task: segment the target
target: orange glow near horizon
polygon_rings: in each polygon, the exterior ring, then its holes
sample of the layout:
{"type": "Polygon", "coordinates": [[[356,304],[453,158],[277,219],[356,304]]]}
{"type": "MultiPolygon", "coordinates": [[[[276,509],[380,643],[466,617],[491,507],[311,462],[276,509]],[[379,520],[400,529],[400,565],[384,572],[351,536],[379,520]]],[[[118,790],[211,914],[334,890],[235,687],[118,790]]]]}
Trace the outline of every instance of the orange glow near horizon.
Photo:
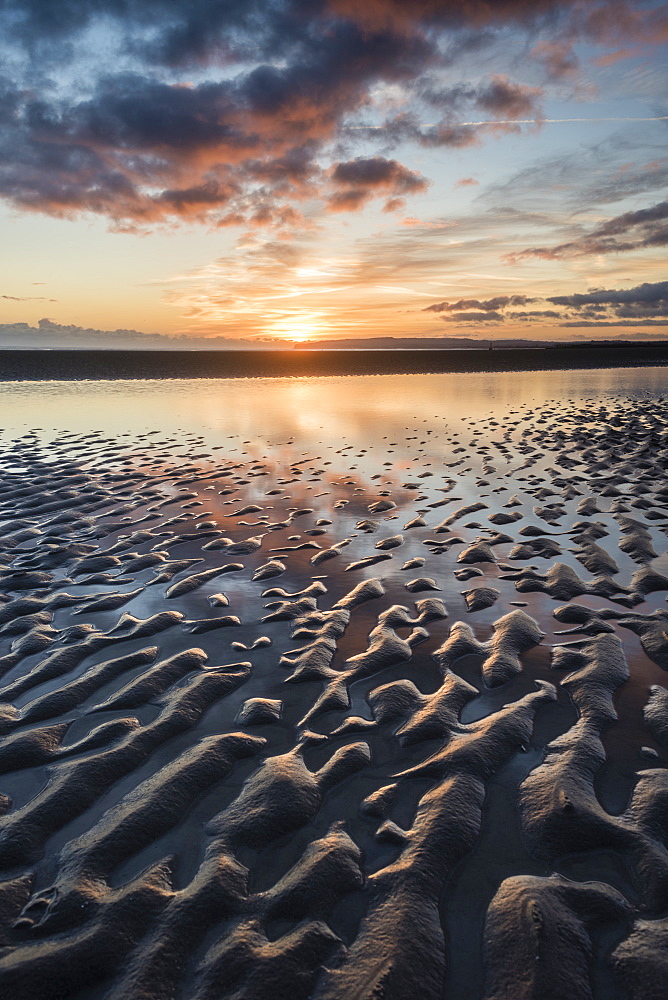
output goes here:
{"type": "Polygon", "coordinates": [[[298,0],[225,5],[189,4],[152,4],[151,36],[136,4],[83,4],[53,32],[38,16],[16,20],[16,10],[35,6],[13,0],[0,8],[3,43],[12,68],[6,83],[7,122],[0,190],[0,225],[13,252],[5,256],[0,294],[0,347],[256,347],[336,340],[401,339],[563,341],[668,337],[668,296],[665,279],[666,180],[664,70],[668,14],[653,0],[489,4],[487,0],[458,5],[457,18],[440,14],[436,1],[304,4],[298,0]],[[42,72],[33,59],[41,44],[50,54],[42,72]]]}

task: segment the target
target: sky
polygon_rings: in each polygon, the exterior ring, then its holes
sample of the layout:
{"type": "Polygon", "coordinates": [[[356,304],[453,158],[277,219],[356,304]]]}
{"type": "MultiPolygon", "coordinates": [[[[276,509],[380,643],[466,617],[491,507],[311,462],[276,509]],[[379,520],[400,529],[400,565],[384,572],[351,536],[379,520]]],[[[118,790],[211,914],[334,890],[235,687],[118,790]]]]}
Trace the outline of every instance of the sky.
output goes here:
{"type": "Polygon", "coordinates": [[[645,0],[187,0],[4,0],[0,10],[0,225],[4,238],[0,280],[0,347],[265,347],[333,339],[356,343],[368,338],[463,338],[505,340],[659,339],[668,336],[668,283],[666,276],[668,151],[668,5],[645,0]]]}

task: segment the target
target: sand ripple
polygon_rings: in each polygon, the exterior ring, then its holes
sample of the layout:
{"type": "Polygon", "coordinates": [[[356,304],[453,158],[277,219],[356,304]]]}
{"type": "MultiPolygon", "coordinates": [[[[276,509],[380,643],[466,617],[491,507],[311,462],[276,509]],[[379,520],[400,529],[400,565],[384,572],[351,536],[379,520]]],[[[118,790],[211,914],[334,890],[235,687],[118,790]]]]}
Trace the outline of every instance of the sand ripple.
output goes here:
{"type": "Polygon", "coordinates": [[[0,455],[0,993],[9,1000],[280,1000],[441,1000],[522,1000],[658,998],[666,979],[666,912],[668,908],[668,610],[667,404],[648,400],[600,406],[563,403],[511,410],[505,422],[463,420],[464,430],[420,439],[420,425],[381,447],[373,476],[347,443],[304,458],[292,441],[239,451],[209,450],[204,439],[62,434],[47,446],[35,431],[3,444],[0,455]]]}

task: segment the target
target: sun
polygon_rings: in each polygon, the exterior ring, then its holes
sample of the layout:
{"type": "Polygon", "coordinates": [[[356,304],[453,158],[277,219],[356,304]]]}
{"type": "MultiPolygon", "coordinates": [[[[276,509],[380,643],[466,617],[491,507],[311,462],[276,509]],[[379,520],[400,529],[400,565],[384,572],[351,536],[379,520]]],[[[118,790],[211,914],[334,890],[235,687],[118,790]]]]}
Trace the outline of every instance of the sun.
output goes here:
{"type": "Polygon", "coordinates": [[[292,313],[282,315],[272,320],[267,331],[294,346],[317,340],[323,328],[323,318],[321,313],[292,313]]]}

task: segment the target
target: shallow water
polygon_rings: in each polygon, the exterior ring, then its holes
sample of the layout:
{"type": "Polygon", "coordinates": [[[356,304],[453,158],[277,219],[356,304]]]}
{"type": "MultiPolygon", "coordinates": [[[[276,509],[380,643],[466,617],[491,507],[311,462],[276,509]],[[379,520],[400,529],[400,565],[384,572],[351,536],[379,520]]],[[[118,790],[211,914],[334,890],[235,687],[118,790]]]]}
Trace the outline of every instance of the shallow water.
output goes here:
{"type": "Polygon", "coordinates": [[[668,367],[423,375],[389,375],[341,377],[147,380],[18,382],[0,382],[0,425],[9,433],[41,426],[48,435],[54,430],[86,431],[98,428],[113,433],[183,430],[206,434],[210,444],[223,444],[230,433],[267,440],[293,437],[305,445],[336,442],[344,435],[355,441],[370,441],[418,420],[428,428],[440,430],[444,424],[458,425],[462,416],[478,417],[484,414],[506,414],[509,408],[565,401],[600,400],[628,397],[632,399],[668,393],[668,367]]]}

